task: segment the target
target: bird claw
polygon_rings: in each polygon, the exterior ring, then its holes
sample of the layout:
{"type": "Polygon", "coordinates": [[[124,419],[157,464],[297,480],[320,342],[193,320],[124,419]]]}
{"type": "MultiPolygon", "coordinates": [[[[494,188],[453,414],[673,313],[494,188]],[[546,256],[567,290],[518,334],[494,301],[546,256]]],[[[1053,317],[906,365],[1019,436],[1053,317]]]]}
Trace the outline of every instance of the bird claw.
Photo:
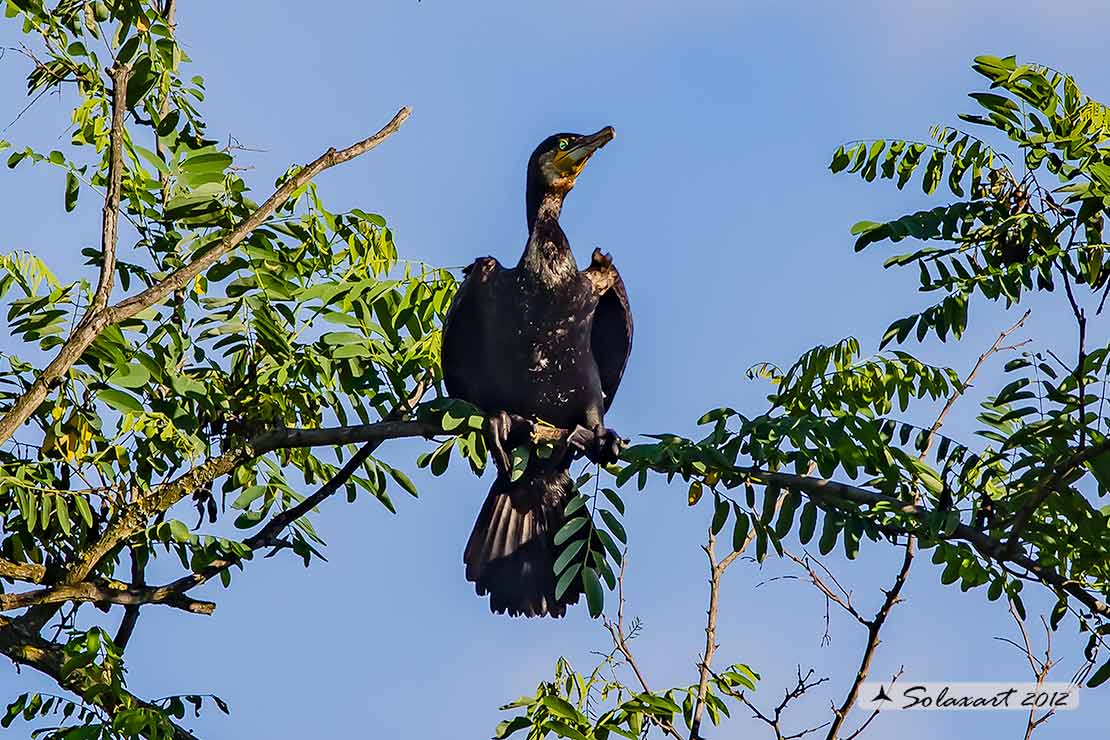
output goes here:
{"type": "Polygon", "coordinates": [[[499,473],[506,473],[512,469],[512,462],[506,450],[511,450],[520,444],[530,442],[534,429],[534,423],[528,419],[501,410],[487,418],[487,444],[490,450],[499,473]]]}
{"type": "Polygon", "coordinates": [[[599,424],[592,429],[577,425],[567,438],[567,445],[576,451],[577,455],[585,456],[593,462],[600,465],[608,465],[618,461],[620,454],[626,443],[614,430],[606,428],[599,424]]]}

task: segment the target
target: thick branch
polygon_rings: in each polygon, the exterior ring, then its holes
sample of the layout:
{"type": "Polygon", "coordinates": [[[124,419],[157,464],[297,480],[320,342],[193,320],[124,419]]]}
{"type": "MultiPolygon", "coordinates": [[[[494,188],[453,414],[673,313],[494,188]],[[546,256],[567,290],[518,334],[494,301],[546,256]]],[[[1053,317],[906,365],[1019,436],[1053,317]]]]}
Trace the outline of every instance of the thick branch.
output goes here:
{"type": "MultiPolygon", "coordinates": [[[[33,668],[54,680],[59,686],[80,696],[86,701],[113,716],[124,708],[139,706],[150,708],[165,716],[163,712],[123,689],[107,692],[101,691],[93,692],[86,696],[85,689],[77,675],[63,676],[62,669],[64,658],[62,649],[33,632],[25,630],[17,623],[0,618],[0,653],[8,657],[15,663],[33,668]]],[[[167,720],[173,729],[173,740],[198,740],[191,732],[167,720]]]]}
{"type": "Polygon", "coordinates": [[[45,567],[41,565],[30,563],[19,563],[0,558],[0,578],[4,578],[26,582],[39,583],[45,578],[45,567]]]}
{"type": "MultiPolygon", "coordinates": [[[[325,170],[348,161],[369,151],[393,134],[412,112],[406,107],[400,110],[389,123],[374,135],[342,150],[330,149],[291,177],[249,216],[211,249],[149,288],[110,307],[102,307],[87,314],[53,360],[29,388],[0,420],[0,443],[9,439],[43,401],[51,387],[68,372],[84,352],[106,328],[119,323],[158,303],[175,291],[181,289],[235,248],[251,233],[260,226],[299,189],[325,170]]],[[[105,254],[105,265],[109,255],[105,254]]]]}
{"type": "Polygon", "coordinates": [[[211,602],[193,600],[165,587],[147,587],[109,579],[96,579],[75,584],[39,589],[20,593],[0,594],[0,611],[6,612],[38,605],[71,602],[92,602],[116,604],[130,607],[145,604],[162,604],[193,613],[211,615],[216,605],[211,602]]]}

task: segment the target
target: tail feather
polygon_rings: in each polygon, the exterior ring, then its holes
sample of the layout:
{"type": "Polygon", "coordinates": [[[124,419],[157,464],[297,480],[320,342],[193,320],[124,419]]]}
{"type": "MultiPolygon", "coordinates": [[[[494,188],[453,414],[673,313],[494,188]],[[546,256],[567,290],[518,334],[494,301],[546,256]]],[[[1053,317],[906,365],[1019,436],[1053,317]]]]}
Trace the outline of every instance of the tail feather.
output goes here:
{"type": "Polygon", "coordinates": [[[474,582],[478,595],[490,595],[490,609],[496,613],[507,613],[512,616],[564,616],[567,606],[578,601],[581,590],[572,585],[558,600],[555,595],[554,563],[560,549],[553,544],[553,537],[563,523],[563,509],[572,496],[574,489],[569,473],[565,470],[529,471],[523,478],[511,482],[500,476],[494,483],[480,512],[464,552],[467,580],[474,582]]]}

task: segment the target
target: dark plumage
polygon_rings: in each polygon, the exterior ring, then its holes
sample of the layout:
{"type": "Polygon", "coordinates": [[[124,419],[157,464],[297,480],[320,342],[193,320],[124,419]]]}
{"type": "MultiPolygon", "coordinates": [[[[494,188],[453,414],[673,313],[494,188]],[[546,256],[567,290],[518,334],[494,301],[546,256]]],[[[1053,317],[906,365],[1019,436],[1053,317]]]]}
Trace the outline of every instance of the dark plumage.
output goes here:
{"type": "Polygon", "coordinates": [[[503,447],[521,442],[521,421],[510,422],[508,415],[545,421],[561,428],[577,430],[574,440],[591,459],[614,460],[619,439],[604,427],[604,416],[617,390],[632,345],[632,319],[623,282],[608,256],[595,249],[590,267],[580,272],[558,219],[564,198],[591,155],[614,136],[609,126],[593,135],[557,134],[543,141],[529,159],[526,203],[530,237],[516,268],[505,269],[492,257],[479,258],[470,266],[446,317],[443,333],[443,370],[448,393],[481,407],[492,419],[490,444],[499,473],[481,510],[465,550],[466,575],[480,595],[489,594],[492,611],[527,616],[563,616],[567,605],[577,601],[581,592],[574,586],[556,600],[553,563],[559,553],[551,540],[563,522],[563,508],[574,491],[568,472],[572,455],[559,453],[545,460],[533,455],[524,476],[511,482],[503,447]]]}

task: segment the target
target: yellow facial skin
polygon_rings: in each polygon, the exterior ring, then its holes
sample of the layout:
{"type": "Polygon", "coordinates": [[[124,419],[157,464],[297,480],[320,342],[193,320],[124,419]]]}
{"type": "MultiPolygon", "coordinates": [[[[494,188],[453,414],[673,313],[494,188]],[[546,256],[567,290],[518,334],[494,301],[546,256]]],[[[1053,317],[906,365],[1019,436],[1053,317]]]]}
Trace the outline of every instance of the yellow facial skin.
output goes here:
{"type": "Polygon", "coordinates": [[[560,139],[559,146],[544,158],[541,168],[545,178],[553,189],[563,192],[569,191],[593,154],[615,136],[615,131],[609,126],[596,133],[574,139],[560,139]]]}

